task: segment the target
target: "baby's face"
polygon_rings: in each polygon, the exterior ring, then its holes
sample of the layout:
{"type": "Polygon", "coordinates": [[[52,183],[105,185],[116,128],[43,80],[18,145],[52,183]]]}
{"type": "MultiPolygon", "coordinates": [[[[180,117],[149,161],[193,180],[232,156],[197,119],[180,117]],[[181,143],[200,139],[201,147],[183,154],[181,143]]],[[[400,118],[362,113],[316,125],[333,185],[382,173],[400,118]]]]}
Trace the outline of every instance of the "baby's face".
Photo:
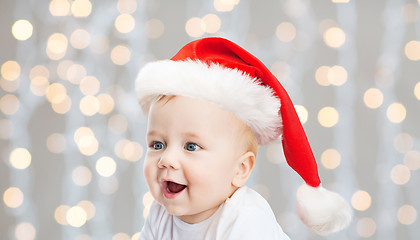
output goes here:
{"type": "Polygon", "coordinates": [[[216,211],[220,204],[230,197],[237,188],[232,184],[232,180],[238,167],[238,160],[243,153],[239,133],[239,120],[233,114],[214,105],[200,100],[181,96],[177,96],[169,101],[163,100],[153,103],[149,112],[147,136],[148,149],[144,165],[144,171],[148,186],[155,200],[164,205],[168,212],[179,217],[186,222],[195,223],[206,219],[216,211]]]}

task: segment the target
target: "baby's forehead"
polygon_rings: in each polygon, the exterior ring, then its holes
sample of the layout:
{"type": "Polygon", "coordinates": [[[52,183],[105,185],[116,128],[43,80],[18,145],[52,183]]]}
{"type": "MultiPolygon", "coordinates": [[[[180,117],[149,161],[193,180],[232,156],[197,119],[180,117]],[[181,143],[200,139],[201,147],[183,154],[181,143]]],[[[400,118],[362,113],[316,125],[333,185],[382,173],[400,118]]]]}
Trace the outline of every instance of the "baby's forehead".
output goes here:
{"type": "MultiPolygon", "coordinates": [[[[152,104],[159,105],[161,110],[166,113],[166,117],[169,115],[189,114],[193,117],[189,120],[201,122],[205,120],[205,122],[213,122],[218,123],[221,125],[228,125],[233,128],[240,130],[245,127],[247,127],[246,123],[240,119],[231,112],[216,104],[208,101],[192,97],[180,95],[160,95],[155,98],[152,104]],[[173,110],[175,109],[180,111],[167,111],[169,110],[173,110]],[[192,111],[188,111],[189,108],[192,111]]],[[[150,109],[149,112],[150,115],[150,109]]]]}

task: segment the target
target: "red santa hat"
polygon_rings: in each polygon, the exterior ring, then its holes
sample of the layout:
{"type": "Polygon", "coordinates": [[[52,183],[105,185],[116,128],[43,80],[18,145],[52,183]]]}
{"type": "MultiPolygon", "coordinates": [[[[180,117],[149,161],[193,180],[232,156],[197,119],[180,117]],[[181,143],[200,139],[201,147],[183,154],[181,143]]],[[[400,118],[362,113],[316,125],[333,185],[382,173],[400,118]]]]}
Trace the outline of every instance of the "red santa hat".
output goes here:
{"type": "Polygon", "coordinates": [[[338,194],[327,190],[321,186],[315,159],[303,128],[292,102],[282,85],[260,60],[236,44],[223,38],[204,38],[186,44],[172,59],[148,63],[139,73],[136,82],[136,91],[140,104],[145,112],[147,113],[151,103],[157,95],[179,95],[191,97],[211,102],[226,110],[230,111],[249,126],[253,132],[259,144],[267,144],[281,138],[286,162],[302,177],[306,184],[298,191],[297,202],[297,210],[300,217],[305,224],[319,233],[324,234],[340,230],[348,225],[352,216],[352,212],[347,202],[338,194]]]}

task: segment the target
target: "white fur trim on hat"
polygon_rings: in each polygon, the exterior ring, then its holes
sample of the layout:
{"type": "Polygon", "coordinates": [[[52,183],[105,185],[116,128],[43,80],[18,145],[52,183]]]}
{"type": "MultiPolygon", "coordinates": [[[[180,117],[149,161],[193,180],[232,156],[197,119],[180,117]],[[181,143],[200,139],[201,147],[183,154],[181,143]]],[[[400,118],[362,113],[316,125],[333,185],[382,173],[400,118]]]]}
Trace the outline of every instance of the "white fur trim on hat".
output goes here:
{"type": "Polygon", "coordinates": [[[280,100],[274,94],[270,87],[265,87],[258,83],[258,80],[253,78],[239,70],[227,68],[215,63],[209,65],[203,62],[191,60],[183,61],[162,60],[160,61],[149,63],[140,71],[136,81],[136,92],[141,106],[146,114],[154,98],[158,95],[179,95],[186,96],[203,100],[213,103],[226,110],[231,112],[249,126],[253,132],[259,144],[266,144],[279,138],[281,131],[280,100]]]}
{"type": "Polygon", "coordinates": [[[297,195],[297,212],[304,223],[318,233],[324,235],[341,230],[350,223],[352,216],[352,211],[346,200],[336,193],[327,190],[321,186],[315,188],[304,184],[299,189],[297,195]]]}

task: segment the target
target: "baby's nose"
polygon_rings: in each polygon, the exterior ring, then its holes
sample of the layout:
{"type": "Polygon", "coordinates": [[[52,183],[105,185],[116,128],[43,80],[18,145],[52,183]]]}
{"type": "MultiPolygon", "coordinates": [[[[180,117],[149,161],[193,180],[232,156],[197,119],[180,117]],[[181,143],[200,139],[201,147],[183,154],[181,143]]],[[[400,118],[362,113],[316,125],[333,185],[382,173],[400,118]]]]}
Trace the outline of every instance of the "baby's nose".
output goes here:
{"type": "Polygon", "coordinates": [[[179,169],[180,167],[180,162],[179,158],[180,154],[175,150],[167,147],[165,150],[165,151],[161,156],[158,162],[158,167],[161,168],[179,169]]]}

